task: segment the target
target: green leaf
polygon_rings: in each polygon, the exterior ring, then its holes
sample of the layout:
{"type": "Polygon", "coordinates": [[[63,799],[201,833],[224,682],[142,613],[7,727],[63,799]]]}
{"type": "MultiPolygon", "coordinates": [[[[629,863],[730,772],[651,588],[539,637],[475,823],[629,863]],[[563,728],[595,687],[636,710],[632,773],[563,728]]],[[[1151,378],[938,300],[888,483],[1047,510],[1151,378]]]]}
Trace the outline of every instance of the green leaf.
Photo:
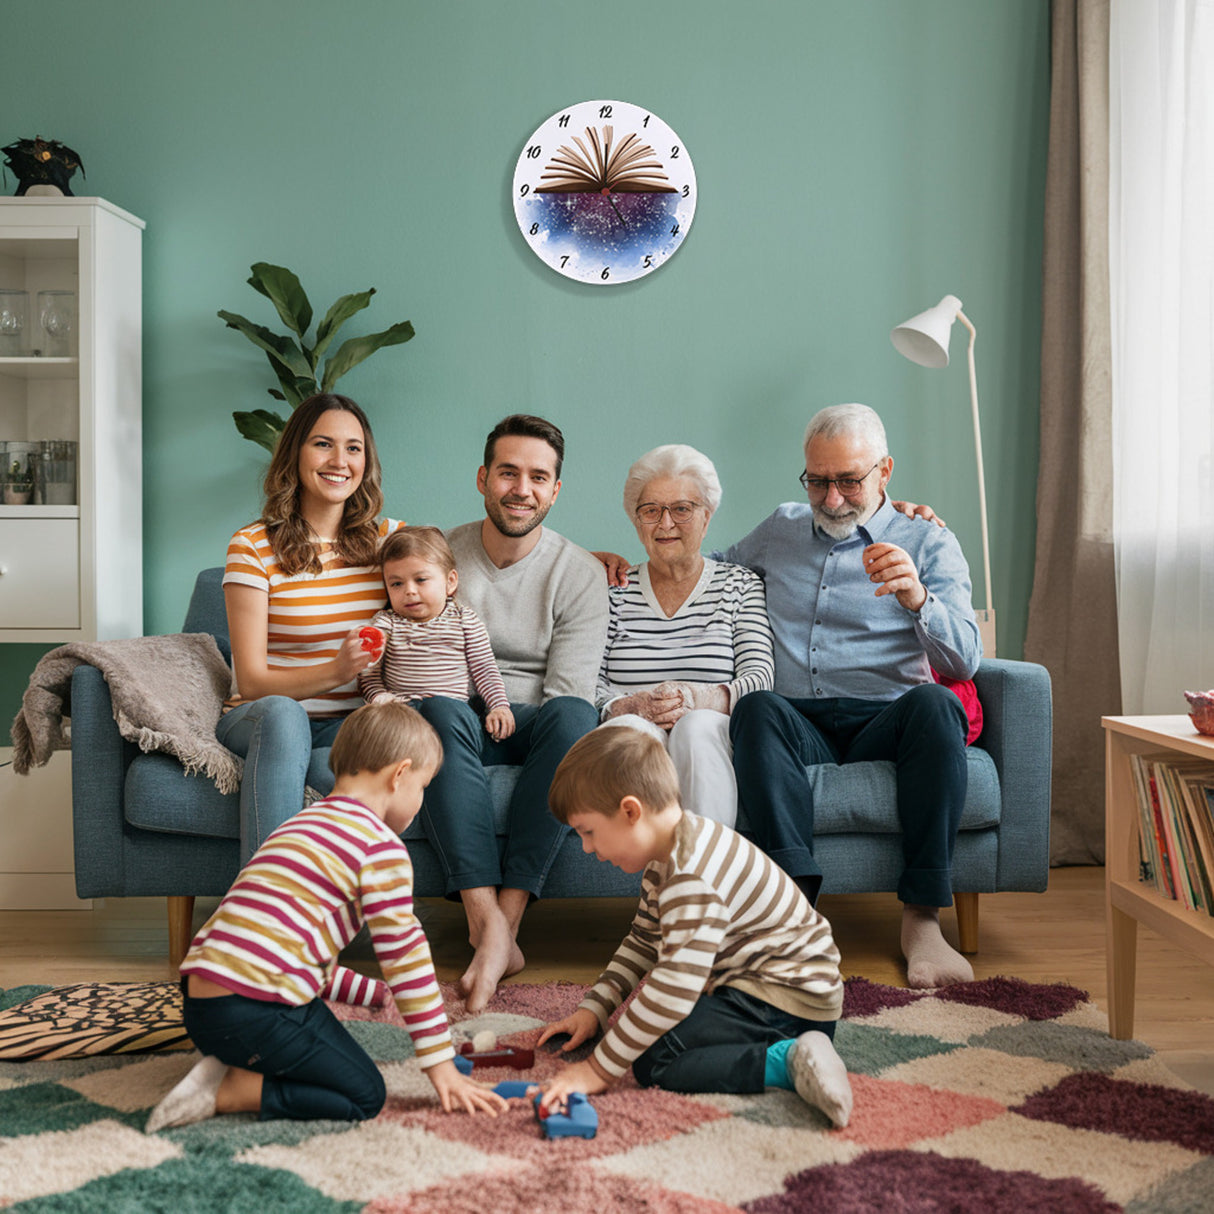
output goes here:
{"type": "Polygon", "coordinates": [[[253,264],[248,284],[272,301],[282,321],[302,339],[312,320],[312,307],[297,276],[288,269],[262,262],[253,264]]]}
{"type": "Polygon", "coordinates": [[[335,302],[317,328],[317,340],[312,352],[313,363],[327,348],[338,330],[350,317],[368,306],[372,295],[376,293],[373,287],[366,291],[343,296],[335,302]]]}
{"type": "Polygon", "coordinates": [[[338,379],[359,363],[381,348],[406,342],[414,336],[413,325],[407,321],[401,322],[382,332],[348,340],[341,345],[333,356],[327,360],[321,386],[321,391],[329,391],[338,379]]]}
{"type": "Polygon", "coordinates": [[[276,413],[261,409],[250,412],[232,412],[237,429],[243,437],[260,445],[268,451],[272,452],[285,425],[285,421],[276,413]]]}
{"type": "Polygon", "coordinates": [[[273,364],[275,360],[295,376],[309,377],[312,373],[312,368],[298,346],[288,336],[276,334],[264,326],[257,325],[238,314],[222,310],[216,314],[228,326],[240,332],[270,356],[273,364]]]}

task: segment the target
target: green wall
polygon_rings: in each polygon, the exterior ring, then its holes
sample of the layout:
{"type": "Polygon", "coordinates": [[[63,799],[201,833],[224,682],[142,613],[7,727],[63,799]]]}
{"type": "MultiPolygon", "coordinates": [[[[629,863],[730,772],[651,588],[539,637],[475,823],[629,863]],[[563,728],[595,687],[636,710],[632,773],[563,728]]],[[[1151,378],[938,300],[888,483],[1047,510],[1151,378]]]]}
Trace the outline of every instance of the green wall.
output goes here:
{"type": "MultiPolygon", "coordinates": [[[[370,411],[384,462],[390,513],[447,526],[481,513],[473,479],[485,433],[504,413],[524,409],[556,420],[568,437],[564,490],[550,522],[584,546],[639,551],[618,501],[628,463],[658,442],[690,441],[716,460],[726,494],[708,539],[723,545],[794,496],[803,424],[820,405],[860,399],[883,413],[896,461],[894,492],[933,504],[957,531],[981,583],[981,555],[963,333],[955,334],[951,369],[932,373],[901,359],[887,339],[891,325],[954,292],[979,330],[977,349],[1001,655],[1021,654],[1033,562],[1039,356],[1041,231],[1048,102],[1048,5],[1020,0],[751,0],[618,0],[610,6],[538,0],[351,0],[343,6],[309,0],[5,0],[4,142],[41,133],[77,149],[88,173],[75,192],[100,195],[144,219],[145,630],[179,629],[196,569],[221,562],[229,534],[258,513],[261,451],[235,434],[230,411],[270,404],[263,358],[214,316],[223,307],[279,327],[271,306],[244,284],[250,263],[263,259],[295,268],[321,310],[339,294],[373,285],[379,292],[351,333],[410,318],[418,336],[356,368],[340,385],[370,411]],[[517,232],[509,196],[514,163],[529,133],[559,107],[590,98],[627,100],[651,108],[677,130],[694,159],[701,199],[684,249],[649,280],[603,288],[573,284],[539,263],[517,232]]],[[[0,712],[11,718],[41,646],[0,646],[0,712]]]]}

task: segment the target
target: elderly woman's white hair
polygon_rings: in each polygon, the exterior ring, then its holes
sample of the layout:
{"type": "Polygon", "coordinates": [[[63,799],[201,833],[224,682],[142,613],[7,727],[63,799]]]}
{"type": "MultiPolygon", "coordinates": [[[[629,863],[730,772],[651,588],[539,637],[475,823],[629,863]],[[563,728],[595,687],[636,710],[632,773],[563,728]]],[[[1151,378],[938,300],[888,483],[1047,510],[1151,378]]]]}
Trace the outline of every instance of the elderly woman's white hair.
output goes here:
{"type": "Polygon", "coordinates": [[[699,499],[712,516],[721,502],[722,492],[717,472],[711,460],[693,447],[683,444],[666,444],[653,449],[635,461],[628,471],[623,491],[623,503],[626,514],[632,521],[643,490],[648,483],[659,477],[688,477],[697,483],[699,499]]]}
{"type": "Polygon", "coordinates": [[[888,454],[888,445],[884,427],[878,414],[868,406],[856,403],[828,406],[815,414],[808,424],[803,441],[803,450],[807,453],[811,441],[816,437],[831,438],[850,436],[863,440],[876,458],[884,459],[888,454]]]}

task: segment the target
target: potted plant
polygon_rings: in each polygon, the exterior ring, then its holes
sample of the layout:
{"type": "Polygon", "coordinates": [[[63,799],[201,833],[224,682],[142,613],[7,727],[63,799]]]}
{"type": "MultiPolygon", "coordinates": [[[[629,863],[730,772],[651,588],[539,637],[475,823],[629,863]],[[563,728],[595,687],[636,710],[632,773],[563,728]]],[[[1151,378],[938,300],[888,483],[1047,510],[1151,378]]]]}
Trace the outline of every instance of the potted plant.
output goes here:
{"type": "Polygon", "coordinates": [[[15,458],[7,470],[3,493],[4,505],[24,505],[29,503],[33,489],[33,478],[28,461],[23,462],[15,458]]]}
{"type": "MultiPolygon", "coordinates": [[[[319,391],[330,391],[340,377],[382,347],[406,342],[415,335],[410,321],[400,322],[380,332],[346,340],[326,358],[318,378],[319,361],[326,354],[338,330],[352,316],[368,306],[376,288],[340,297],[329,309],[317,327],[310,344],[305,335],[313,321],[313,310],[297,276],[288,269],[266,263],[253,264],[248,284],[271,301],[294,337],[278,334],[235,313],[219,310],[218,316],[228,327],[236,329],[265,352],[280,387],[267,389],[270,395],[294,409],[305,399],[319,391]]],[[[233,417],[241,435],[272,452],[286,420],[273,410],[234,411],[233,417]]]]}

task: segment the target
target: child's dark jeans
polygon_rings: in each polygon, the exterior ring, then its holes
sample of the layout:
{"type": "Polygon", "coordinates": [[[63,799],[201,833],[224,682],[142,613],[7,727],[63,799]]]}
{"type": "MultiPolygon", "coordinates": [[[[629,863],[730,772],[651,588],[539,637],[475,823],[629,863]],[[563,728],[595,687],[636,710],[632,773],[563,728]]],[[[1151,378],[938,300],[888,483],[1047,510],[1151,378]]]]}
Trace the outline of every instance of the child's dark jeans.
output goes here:
{"type": "Polygon", "coordinates": [[[377,1066],[319,998],[299,1007],[234,995],[209,998],[194,998],[184,995],[184,1021],[195,1047],[229,1065],[261,1073],[264,1077],[260,1119],[299,1119],[362,1120],[376,1116],[386,1100],[386,1087],[377,1066]]]}
{"type": "Polygon", "coordinates": [[[686,1018],[654,1043],[633,1063],[633,1073],[639,1084],[681,1092],[753,1093],[763,1091],[767,1047],[814,1029],[833,1039],[836,1021],[814,1021],[800,1018],[735,988],[723,986],[700,998],[686,1018]]]}

